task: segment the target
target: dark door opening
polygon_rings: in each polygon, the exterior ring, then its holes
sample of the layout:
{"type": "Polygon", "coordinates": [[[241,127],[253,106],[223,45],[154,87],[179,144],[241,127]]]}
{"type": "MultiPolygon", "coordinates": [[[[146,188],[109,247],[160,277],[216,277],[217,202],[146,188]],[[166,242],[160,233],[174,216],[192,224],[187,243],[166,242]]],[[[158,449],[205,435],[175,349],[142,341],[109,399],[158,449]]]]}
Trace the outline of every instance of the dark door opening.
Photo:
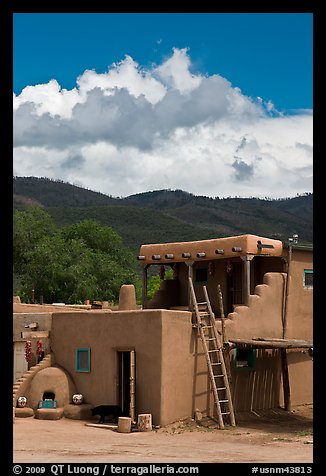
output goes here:
{"type": "Polygon", "coordinates": [[[118,351],[118,401],[124,415],[126,416],[130,416],[133,422],[135,419],[135,350],[129,351],[118,351]]]}
{"type": "Polygon", "coordinates": [[[243,270],[243,263],[235,261],[229,261],[227,268],[227,313],[233,312],[235,304],[242,304],[243,302],[242,280],[243,270]]]}
{"type": "Polygon", "coordinates": [[[54,400],[55,398],[55,394],[52,392],[44,392],[43,396],[43,400],[54,400]]]}

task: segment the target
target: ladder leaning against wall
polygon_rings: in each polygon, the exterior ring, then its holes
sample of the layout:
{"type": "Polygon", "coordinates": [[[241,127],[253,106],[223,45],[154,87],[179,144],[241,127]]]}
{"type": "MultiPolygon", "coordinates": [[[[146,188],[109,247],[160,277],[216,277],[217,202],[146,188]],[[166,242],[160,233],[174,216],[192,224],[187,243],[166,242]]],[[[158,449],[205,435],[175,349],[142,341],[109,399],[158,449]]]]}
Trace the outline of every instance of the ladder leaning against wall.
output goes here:
{"type": "Polygon", "coordinates": [[[218,421],[220,429],[224,429],[225,425],[225,418],[228,418],[231,426],[235,426],[235,419],[229,382],[226,369],[221,342],[215,324],[215,317],[211,307],[206,286],[203,287],[205,298],[205,302],[197,302],[193,284],[191,277],[189,277],[189,283],[192,302],[196,319],[196,323],[194,326],[198,328],[204,349],[209,374],[217,413],[218,421]],[[199,311],[199,307],[204,306],[204,311],[199,311]]]}

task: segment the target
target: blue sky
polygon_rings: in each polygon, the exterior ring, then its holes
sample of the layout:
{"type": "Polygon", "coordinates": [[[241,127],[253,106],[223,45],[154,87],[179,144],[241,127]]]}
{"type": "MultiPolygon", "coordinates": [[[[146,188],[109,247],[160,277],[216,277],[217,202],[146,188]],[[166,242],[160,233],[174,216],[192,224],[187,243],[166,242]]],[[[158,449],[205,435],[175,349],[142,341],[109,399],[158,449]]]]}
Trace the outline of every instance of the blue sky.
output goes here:
{"type": "Polygon", "coordinates": [[[193,62],[193,71],[210,74],[217,73],[225,77],[246,94],[272,100],[276,107],[282,110],[296,108],[312,108],[312,47],[313,15],[306,13],[161,13],[90,13],[47,13],[33,14],[14,14],[14,90],[17,94],[26,86],[48,81],[55,77],[62,87],[70,89],[75,86],[77,77],[87,69],[94,69],[98,72],[105,72],[111,63],[121,61],[127,53],[144,67],[160,62],[171,53],[173,47],[188,48],[193,62]]]}
{"type": "Polygon", "coordinates": [[[197,194],[209,196],[255,196],[284,197],[312,191],[312,101],[313,15],[308,13],[20,13],[15,13],[13,46],[14,74],[14,174],[42,176],[67,181],[115,196],[121,196],[162,188],[178,188],[197,194]]]}

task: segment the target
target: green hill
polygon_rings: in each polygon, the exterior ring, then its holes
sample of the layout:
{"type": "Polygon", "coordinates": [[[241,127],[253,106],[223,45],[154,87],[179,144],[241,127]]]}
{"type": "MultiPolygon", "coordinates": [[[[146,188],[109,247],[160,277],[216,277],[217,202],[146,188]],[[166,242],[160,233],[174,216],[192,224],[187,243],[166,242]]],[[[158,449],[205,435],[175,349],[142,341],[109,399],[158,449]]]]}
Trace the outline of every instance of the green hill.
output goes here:
{"type": "Polygon", "coordinates": [[[123,239],[125,245],[137,254],[141,244],[163,242],[187,241],[250,233],[280,239],[285,241],[296,232],[299,236],[300,243],[312,243],[313,194],[305,194],[297,197],[274,200],[251,198],[213,198],[202,196],[197,196],[181,190],[162,190],[142,193],[123,198],[116,198],[71,184],[44,178],[28,177],[13,177],[14,209],[23,209],[31,204],[43,206],[51,215],[58,226],[74,223],[87,218],[93,218],[117,231],[123,239]]]}

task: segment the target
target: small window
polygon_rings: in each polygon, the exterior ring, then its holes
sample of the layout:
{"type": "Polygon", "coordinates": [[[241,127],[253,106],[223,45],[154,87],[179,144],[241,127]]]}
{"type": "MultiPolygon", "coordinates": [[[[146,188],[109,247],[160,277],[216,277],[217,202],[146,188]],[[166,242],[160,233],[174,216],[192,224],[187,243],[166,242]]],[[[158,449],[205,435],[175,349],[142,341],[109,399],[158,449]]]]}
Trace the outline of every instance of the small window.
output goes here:
{"type": "Polygon", "coordinates": [[[90,349],[88,348],[78,348],[76,351],[76,371],[79,372],[90,372],[90,349]]]}
{"type": "Polygon", "coordinates": [[[203,268],[197,268],[195,271],[195,282],[198,283],[207,283],[208,277],[208,272],[207,267],[203,268]]]}
{"type": "Polygon", "coordinates": [[[304,287],[308,288],[312,288],[313,286],[313,270],[304,269],[304,287]]]}
{"type": "Polygon", "coordinates": [[[256,349],[252,349],[236,348],[235,351],[235,366],[236,370],[245,368],[249,369],[253,369],[255,367],[256,359],[256,349]]]}

